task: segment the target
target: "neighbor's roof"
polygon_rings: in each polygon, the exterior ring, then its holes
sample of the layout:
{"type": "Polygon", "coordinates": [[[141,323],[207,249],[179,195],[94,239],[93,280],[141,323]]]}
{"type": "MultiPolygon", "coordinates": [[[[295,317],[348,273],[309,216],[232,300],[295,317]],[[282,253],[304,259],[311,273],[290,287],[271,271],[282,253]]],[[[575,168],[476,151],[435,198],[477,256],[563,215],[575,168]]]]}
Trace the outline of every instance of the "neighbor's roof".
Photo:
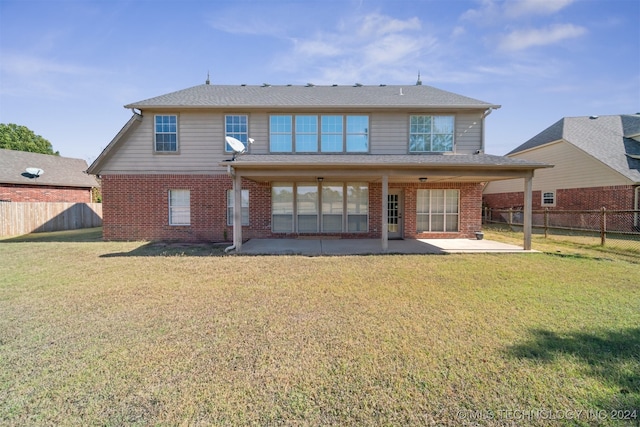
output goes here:
{"type": "Polygon", "coordinates": [[[18,184],[40,186],[56,186],[90,188],[100,186],[95,178],[85,172],[87,165],[86,160],[12,150],[0,149],[0,184],[18,184]],[[37,179],[26,172],[26,168],[38,168],[44,171],[37,179]]]}
{"type": "Polygon", "coordinates": [[[310,85],[304,86],[282,85],[277,86],[217,85],[204,84],[126,105],[126,108],[146,109],[151,108],[204,108],[208,107],[261,108],[291,107],[296,108],[424,108],[484,109],[501,107],[500,106],[424,85],[337,86],[320,86],[310,85]]]}
{"type": "Polygon", "coordinates": [[[552,125],[507,154],[508,156],[533,149],[562,140],[575,146],[635,182],[640,182],[640,115],[619,115],[580,117],[565,117],[552,125]]]}

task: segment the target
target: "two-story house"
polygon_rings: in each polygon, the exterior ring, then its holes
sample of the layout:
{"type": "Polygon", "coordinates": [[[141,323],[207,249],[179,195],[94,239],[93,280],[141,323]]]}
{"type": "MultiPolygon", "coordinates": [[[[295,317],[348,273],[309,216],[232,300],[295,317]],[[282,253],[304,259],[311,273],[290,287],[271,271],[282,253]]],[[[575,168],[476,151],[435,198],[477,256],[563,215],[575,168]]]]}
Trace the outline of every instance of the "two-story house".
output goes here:
{"type": "Polygon", "coordinates": [[[335,86],[212,85],[208,83],[127,105],[134,115],[87,171],[102,177],[104,236],[106,240],[158,240],[215,241],[232,239],[238,250],[246,238],[328,236],[346,238],[380,238],[384,249],[389,239],[473,237],[481,226],[481,205],[484,182],[522,177],[524,193],[530,193],[533,171],[547,164],[484,154],[485,117],[500,106],[423,85],[335,86]],[[248,146],[247,154],[235,157],[224,136],[232,136],[248,146]]]}

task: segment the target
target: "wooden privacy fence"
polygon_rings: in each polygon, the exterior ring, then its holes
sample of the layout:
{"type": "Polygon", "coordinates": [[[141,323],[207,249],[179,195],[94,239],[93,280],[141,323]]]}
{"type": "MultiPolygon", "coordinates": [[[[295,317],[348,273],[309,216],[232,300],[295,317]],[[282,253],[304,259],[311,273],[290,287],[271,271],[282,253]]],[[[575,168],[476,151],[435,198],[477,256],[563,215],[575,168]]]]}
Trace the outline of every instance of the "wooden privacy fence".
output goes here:
{"type": "Polygon", "coordinates": [[[97,227],[102,226],[102,203],[60,203],[38,202],[0,202],[0,236],[10,236],[26,234],[36,232],[55,231],[97,227]]]}

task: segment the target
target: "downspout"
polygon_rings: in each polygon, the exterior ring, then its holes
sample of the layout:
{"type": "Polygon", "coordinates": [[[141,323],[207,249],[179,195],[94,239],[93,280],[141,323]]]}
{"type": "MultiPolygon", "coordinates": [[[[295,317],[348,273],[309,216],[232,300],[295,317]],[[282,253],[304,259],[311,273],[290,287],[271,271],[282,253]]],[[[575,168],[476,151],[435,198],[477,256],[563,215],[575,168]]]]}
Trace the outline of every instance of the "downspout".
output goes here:
{"type": "MultiPolygon", "coordinates": [[[[228,164],[227,167],[227,172],[228,176],[232,178],[234,196],[235,198],[235,172],[232,168],[230,164],[228,164]]],[[[232,250],[236,249],[235,239],[233,243],[230,247],[229,246],[224,249],[224,252],[227,253],[232,250]]],[[[233,227],[235,228],[235,223],[234,221],[233,227]]]]}
{"type": "Polygon", "coordinates": [[[485,120],[487,116],[491,114],[493,110],[498,108],[500,107],[491,107],[484,112],[482,116],[482,120],[481,139],[481,148],[483,154],[485,151],[485,120]]]}

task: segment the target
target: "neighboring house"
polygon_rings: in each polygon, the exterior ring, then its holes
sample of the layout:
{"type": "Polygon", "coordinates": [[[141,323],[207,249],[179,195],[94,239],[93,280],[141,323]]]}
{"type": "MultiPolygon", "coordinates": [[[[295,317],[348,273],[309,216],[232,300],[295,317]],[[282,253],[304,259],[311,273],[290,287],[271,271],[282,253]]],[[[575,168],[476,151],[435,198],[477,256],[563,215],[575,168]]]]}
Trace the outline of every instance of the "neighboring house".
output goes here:
{"type": "MultiPolygon", "coordinates": [[[[547,162],[555,164],[554,168],[537,171],[533,184],[533,209],[548,208],[552,210],[596,210],[604,207],[609,210],[640,210],[640,114],[630,115],[619,115],[563,118],[506,155],[510,158],[538,162],[547,162]]],[[[523,204],[523,193],[515,180],[488,183],[484,191],[483,200],[485,205],[495,209],[520,208],[523,204]]],[[[638,219],[637,214],[634,218],[636,228],[638,219]]]]}
{"type": "Polygon", "coordinates": [[[11,150],[0,149],[0,201],[7,202],[59,202],[92,203],[92,189],[99,186],[95,177],[86,173],[87,164],[84,160],[51,155],[11,150]],[[39,169],[41,173],[36,173],[39,169]]]}
{"type": "Polygon", "coordinates": [[[526,189],[534,170],[547,164],[484,154],[484,118],[499,106],[419,84],[403,86],[330,86],[212,85],[208,83],[124,106],[135,113],[87,171],[102,177],[104,236],[105,240],[155,240],[220,241],[232,237],[237,249],[245,238],[328,236],[347,238],[380,238],[385,250],[388,239],[472,237],[481,227],[481,203],[483,183],[497,179],[520,178],[526,189]],[[235,158],[224,136],[232,136],[246,144],[250,136],[256,141],[248,147],[248,153],[235,158]]]}

